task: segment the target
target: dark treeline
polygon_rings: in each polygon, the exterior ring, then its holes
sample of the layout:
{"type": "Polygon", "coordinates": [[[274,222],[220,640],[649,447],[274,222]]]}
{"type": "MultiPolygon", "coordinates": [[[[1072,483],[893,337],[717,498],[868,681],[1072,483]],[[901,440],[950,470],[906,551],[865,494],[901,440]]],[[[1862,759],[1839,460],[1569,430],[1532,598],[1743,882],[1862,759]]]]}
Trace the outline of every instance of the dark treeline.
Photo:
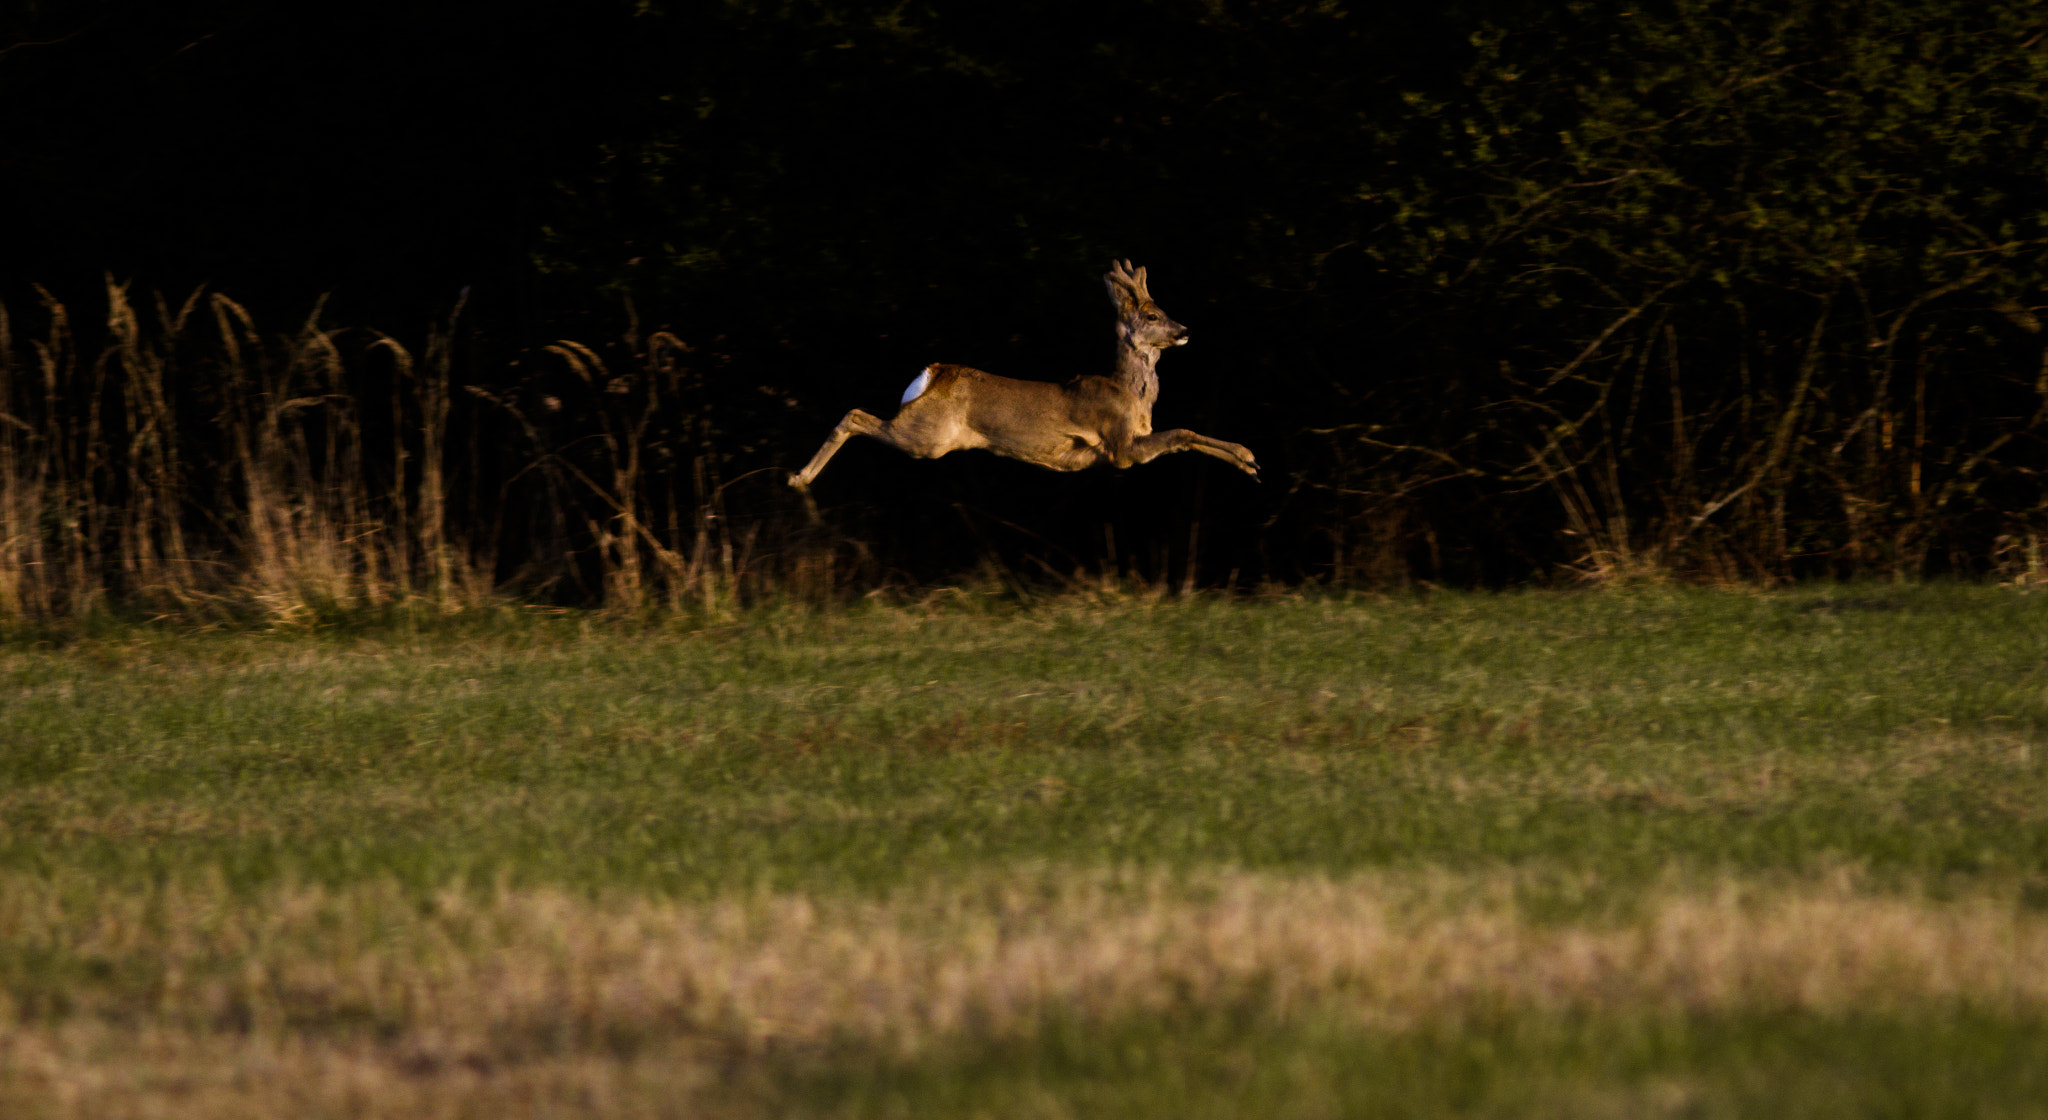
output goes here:
{"type": "Polygon", "coordinates": [[[552,6],[32,3],[0,30],[0,179],[12,196],[0,259],[0,455],[8,613],[64,613],[95,602],[373,599],[496,585],[573,602],[848,592],[976,574],[1032,584],[1114,572],[1173,587],[1305,581],[1480,584],[1653,574],[1719,580],[2040,570],[2048,355],[2040,332],[2048,219],[2048,10],[1936,0],[1385,5],[1236,2],[935,4],[649,2],[552,6]],[[1164,360],[1157,420],[1251,445],[1267,470],[1263,486],[1198,455],[1068,477],[969,452],[926,463],[857,440],[816,487],[820,521],[782,483],[850,406],[881,411],[932,360],[1051,380],[1106,369],[1112,319],[1098,276],[1120,256],[1150,267],[1153,293],[1193,336],[1164,360]]]}

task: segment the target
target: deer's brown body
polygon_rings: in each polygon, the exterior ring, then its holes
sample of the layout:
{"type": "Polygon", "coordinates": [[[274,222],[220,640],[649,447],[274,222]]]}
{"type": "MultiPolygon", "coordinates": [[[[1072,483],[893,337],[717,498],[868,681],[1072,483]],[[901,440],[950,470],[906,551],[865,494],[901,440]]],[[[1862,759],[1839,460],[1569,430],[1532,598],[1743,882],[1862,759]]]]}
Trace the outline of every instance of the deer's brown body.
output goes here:
{"type": "Polygon", "coordinates": [[[1169,319],[1147,293],[1145,271],[1120,261],[1104,278],[1118,315],[1116,364],[1110,376],[1081,376],[1062,384],[1006,378],[964,366],[937,364],[927,367],[911,385],[895,418],[886,421],[859,409],[849,412],[803,470],[790,476],[790,486],[806,490],[846,440],[858,434],[878,439],[919,458],[935,458],[957,450],[982,449],[1052,470],[1074,471],[1104,463],[1125,469],[1169,452],[1192,450],[1224,460],[1257,478],[1254,455],[1243,446],[1181,429],[1153,432],[1150,414],[1158,393],[1156,365],[1164,349],[1187,342],[1187,329],[1169,319]]]}

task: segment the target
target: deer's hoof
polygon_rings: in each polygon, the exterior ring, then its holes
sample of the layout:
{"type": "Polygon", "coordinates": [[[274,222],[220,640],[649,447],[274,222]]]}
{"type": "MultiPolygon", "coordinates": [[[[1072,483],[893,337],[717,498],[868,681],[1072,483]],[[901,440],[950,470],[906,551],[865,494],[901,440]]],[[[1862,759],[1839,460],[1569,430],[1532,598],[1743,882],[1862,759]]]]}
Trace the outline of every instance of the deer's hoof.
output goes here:
{"type": "Polygon", "coordinates": [[[806,491],[809,487],[800,474],[796,473],[791,473],[787,479],[787,484],[792,488],[799,491],[806,491]]]}

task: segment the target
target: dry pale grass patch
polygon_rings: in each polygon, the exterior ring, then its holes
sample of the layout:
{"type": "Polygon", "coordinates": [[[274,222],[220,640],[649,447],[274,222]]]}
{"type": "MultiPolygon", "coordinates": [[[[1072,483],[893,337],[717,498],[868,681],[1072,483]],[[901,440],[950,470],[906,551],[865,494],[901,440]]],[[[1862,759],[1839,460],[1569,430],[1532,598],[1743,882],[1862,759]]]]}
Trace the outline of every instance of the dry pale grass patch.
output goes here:
{"type": "Polygon", "coordinates": [[[1517,905],[1518,873],[1284,877],[1272,874],[1074,871],[1038,867],[901,890],[883,899],[744,892],[706,903],[589,897],[552,887],[415,895],[392,885],[274,889],[243,900],[214,882],[171,885],[146,895],[103,896],[86,884],[12,874],[0,880],[0,944],[7,952],[0,1022],[0,1112],[45,1117],[352,1115],[464,1116],[543,1101],[568,1114],[617,1116],[734,1099],[766,1059],[852,1049],[907,1060],[954,1044],[1028,1038],[1052,1021],[1105,1022],[1225,1006],[1277,1023],[1307,1014],[1394,1032],[1498,1014],[1615,1016],[1973,1012],[2030,1017],[2048,1013],[2048,920],[1992,896],[1957,900],[1859,891],[1849,880],[1773,885],[1738,879],[1652,890],[1627,916],[1544,922],[1517,905]]]}

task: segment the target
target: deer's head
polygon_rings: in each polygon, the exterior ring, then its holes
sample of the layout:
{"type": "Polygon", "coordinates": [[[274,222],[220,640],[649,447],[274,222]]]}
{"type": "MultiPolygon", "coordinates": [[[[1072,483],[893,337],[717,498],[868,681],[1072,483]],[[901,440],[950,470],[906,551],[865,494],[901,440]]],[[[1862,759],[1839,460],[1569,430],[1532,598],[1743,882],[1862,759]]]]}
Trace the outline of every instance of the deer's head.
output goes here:
{"type": "Polygon", "coordinates": [[[1120,339],[1130,345],[1159,350],[1188,342],[1188,329],[1169,318],[1150,296],[1146,286],[1146,270],[1141,267],[1133,269],[1128,261],[1116,261],[1103,279],[1118,316],[1117,330],[1120,339]]]}

